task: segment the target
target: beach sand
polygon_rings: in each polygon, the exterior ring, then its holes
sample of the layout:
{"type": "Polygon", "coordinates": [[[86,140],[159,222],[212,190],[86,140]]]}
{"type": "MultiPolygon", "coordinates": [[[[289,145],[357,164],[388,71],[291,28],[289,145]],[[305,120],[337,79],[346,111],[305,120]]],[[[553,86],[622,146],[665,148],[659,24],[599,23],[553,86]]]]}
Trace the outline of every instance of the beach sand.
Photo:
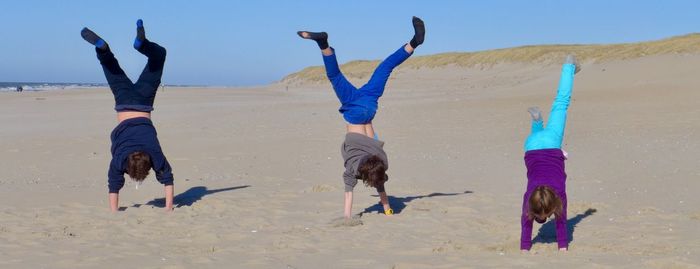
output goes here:
{"type": "Polygon", "coordinates": [[[0,93],[0,268],[484,268],[539,268],[543,266],[574,268],[700,268],[700,157],[700,75],[700,55],[664,55],[601,63],[585,62],[576,78],[564,147],[570,154],[567,162],[570,229],[573,235],[569,253],[557,253],[553,223],[534,226],[532,254],[519,253],[521,200],[526,183],[522,144],[529,131],[528,106],[541,106],[546,118],[557,87],[560,65],[501,64],[490,68],[397,69],[389,83],[374,123],[390,159],[388,191],[396,216],[379,215],[375,190],[357,185],[353,212],[361,214],[362,225],[347,227],[333,225],[332,220],[342,215],[343,189],[341,148],[345,127],[329,84],[277,84],[255,89],[171,88],[158,93],[153,117],[163,149],[176,176],[176,210],[168,215],[162,208],[163,187],[151,175],[137,191],[130,182],[121,190],[122,213],[108,213],[106,176],[110,155],[109,134],[117,123],[111,93],[106,89],[0,93]]]}

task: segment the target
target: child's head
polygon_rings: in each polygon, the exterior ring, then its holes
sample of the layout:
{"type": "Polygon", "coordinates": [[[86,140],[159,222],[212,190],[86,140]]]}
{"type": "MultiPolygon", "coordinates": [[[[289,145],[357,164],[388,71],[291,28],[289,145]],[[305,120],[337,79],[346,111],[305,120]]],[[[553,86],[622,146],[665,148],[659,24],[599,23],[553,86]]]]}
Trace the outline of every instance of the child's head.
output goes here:
{"type": "Polygon", "coordinates": [[[140,151],[136,151],[127,156],[127,163],[126,172],[130,177],[132,179],[136,181],[143,181],[147,177],[152,166],[150,156],[144,152],[140,151]]]}
{"type": "Polygon", "coordinates": [[[358,167],[358,171],[365,185],[371,187],[377,187],[382,186],[386,182],[388,178],[385,173],[387,169],[385,164],[377,155],[372,155],[362,161],[358,167]]]}
{"type": "Polygon", "coordinates": [[[553,214],[558,217],[561,213],[562,209],[562,201],[556,194],[552,188],[548,186],[538,186],[531,194],[529,201],[529,207],[528,216],[530,219],[534,219],[540,223],[543,223],[547,218],[553,214]]]}

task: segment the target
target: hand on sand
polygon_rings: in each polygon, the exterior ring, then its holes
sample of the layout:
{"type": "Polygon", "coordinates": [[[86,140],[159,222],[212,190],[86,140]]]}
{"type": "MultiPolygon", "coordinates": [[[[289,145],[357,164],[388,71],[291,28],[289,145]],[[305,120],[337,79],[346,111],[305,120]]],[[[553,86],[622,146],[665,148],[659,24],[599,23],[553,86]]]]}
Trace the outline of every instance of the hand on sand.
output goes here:
{"type": "Polygon", "coordinates": [[[166,213],[169,213],[174,211],[173,207],[165,207],[165,209],[164,209],[166,213]]]}
{"type": "Polygon", "coordinates": [[[351,227],[361,225],[363,225],[359,215],[355,215],[350,218],[346,217],[340,217],[332,220],[330,223],[333,227],[351,227]]]}
{"type": "Polygon", "coordinates": [[[559,251],[562,252],[568,252],[568,248],[559,248],[559,251]]]}

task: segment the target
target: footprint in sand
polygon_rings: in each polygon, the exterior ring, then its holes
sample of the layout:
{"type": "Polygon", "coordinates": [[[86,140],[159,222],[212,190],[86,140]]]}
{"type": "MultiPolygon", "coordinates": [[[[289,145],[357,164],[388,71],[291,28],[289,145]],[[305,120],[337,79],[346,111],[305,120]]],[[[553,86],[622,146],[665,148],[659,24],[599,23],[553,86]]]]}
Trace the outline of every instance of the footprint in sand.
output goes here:
{"type": "Polygon", "coordinates": [[[329,192],[334,190],[335,188],[329,185],[324,184],[320,184],[312,187],[311,191],[316,193],[323,192],[329,192]]]}
{"type": "Polygon", "coordinates": [[[700,212],[695,214],[690,215],[690,218],[694,220],[700,220],[700,212]]]}
{"type": "Polygon", "coordinates": [[[363,222],[361,220],[359,215],[356,215],[349,219],[348,219],[344,217],[340,217],[332,220],[329,224],[333,227],[352,227],[356,226],[363,225],[363,222]]]}

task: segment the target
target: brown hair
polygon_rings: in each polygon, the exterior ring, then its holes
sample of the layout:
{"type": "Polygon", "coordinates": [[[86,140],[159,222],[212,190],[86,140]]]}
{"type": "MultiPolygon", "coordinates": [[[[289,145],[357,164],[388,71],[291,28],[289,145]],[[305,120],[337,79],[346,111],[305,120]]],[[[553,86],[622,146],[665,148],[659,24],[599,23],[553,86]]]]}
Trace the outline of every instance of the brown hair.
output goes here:
{"type": "Polygon", "coordinates": [[[556,194],[552,188],[548,186],[538,186],[531,194],[529,201],[529,205],[528,218],[533,219],[537,216],[549,216],[553,214],[557,217],[561,216],[562,208],[562,201],[556,194]]]}
{"type": "Polygon", "coordinates": [[[385,173],[387,169],[386,165],[382,159],[375,155],[372,155],[362,162],[361,162],[358,168],[358,171],[365,185],[376,188],[381,186],[387,181],[387,177],[385,173]]]}
{"type": "Polygon", "coordinates": [[[138,181],[143,181],[147,177],[152,166],[151,160],[149,155],[144,152],[140,151],[135,151],[128,156],[127,161],[127,165],[126,172],[130,177],[132,179],[138,181]]]}

